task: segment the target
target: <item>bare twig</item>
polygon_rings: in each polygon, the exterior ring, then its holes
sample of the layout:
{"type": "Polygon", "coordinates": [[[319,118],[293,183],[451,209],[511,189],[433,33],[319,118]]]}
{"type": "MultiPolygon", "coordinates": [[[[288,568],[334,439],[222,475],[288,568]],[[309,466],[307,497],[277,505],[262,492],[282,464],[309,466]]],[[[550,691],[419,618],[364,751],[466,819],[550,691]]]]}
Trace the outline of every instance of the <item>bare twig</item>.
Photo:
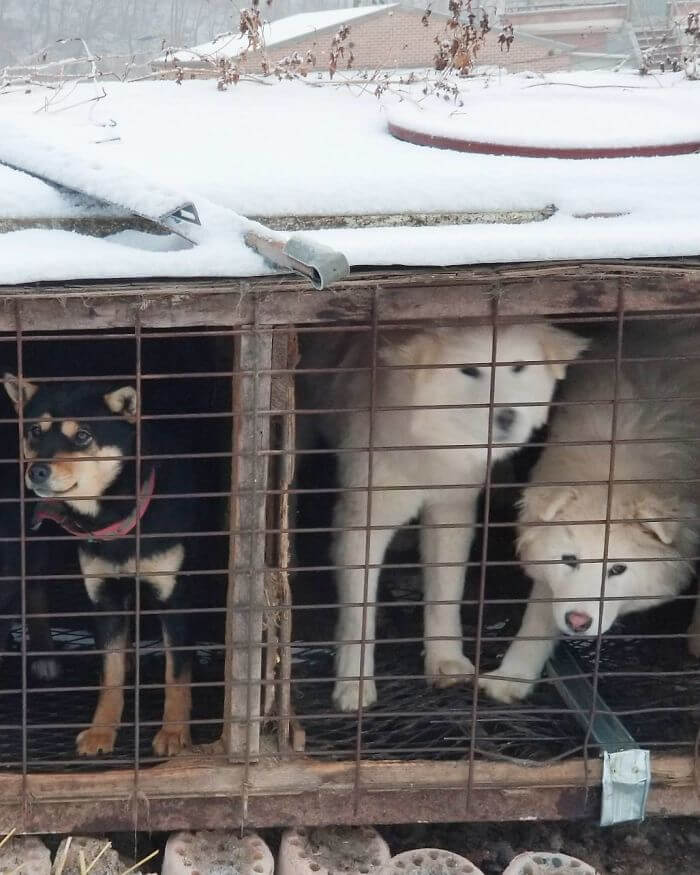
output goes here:
{"type": "Polygon", "coordinates": [[[137,870],[143,865],[158,855],[159,851],[155,850],[138,862],[129,868],[124,872],[120,875],[130,875],[137,870]]]}
{"type": "Polygon", "coordinates": [[[60,859],[56,864],[56,869],[54,875],[62,875],[67,860],[68,854],[72,840],[70,835],[66,840],[63,853],[60,859]]]}
{"type": "Polygon", "coordinates": [[[112,847],[112,843],[109,841],[107,841],[86,869],[84,873],[81,873],[81,875],[87,875],[106,851],[112,847]]]}
{"type": "Polygon", "coordinates": [[[0,842],[0,849],[9,841],[16,832],[16,828],[13,827],[4,837],[0,842]]]}

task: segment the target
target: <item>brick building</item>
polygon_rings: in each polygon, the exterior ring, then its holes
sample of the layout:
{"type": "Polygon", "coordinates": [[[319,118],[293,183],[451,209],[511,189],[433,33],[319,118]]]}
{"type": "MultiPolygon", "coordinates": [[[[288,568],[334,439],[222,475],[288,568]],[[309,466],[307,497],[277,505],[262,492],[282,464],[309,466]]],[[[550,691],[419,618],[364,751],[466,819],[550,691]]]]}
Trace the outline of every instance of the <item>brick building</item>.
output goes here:
{"type": "MultiPolygon", "coordinates": [[[[422,10],[397,4],[360,7],[289,16],[265,26],[265,54],[272,68],[295,53],[304,58],[308,52],[315,56],[317,70],[328,70],[332,38],[346,23],[351,29],[345,45],[354,53],[352,67],[357,70],[426,68],[433,66],[436,49],[435,38],[446,36],[447,16],[433,12],[424,24],[422,10]]],[[[492,28],[476,59],[478,66],[500,66],[512,71],[524,70],[549,71],[600,65],[602,56],[631,54],[620,3],[543,10],[519,8],[501,16],[501,24],[512,23],[515,29],[515,40],[507,53],[497,41],[502,27],[492,16],[492,28]]],[[[264,68],[262,52],[244,52],[248,41],[236,34],[228,34],[214,41],[159,60],[153,67],[166,70],[178,65],[197,76],[214,76],[220,57],[239,62],[242,72],[260,72],[264,68]]],[[[338,64],[339,70],[345,69],[348,54],[338,64]]]]}

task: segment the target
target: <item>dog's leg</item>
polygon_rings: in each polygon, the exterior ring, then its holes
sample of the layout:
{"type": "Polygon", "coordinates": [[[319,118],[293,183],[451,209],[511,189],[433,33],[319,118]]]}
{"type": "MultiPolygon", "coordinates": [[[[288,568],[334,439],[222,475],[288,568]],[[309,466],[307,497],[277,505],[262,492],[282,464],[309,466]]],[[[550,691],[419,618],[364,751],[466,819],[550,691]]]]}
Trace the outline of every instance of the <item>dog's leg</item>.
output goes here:
{"type": "Polygon", "coordinates": [[[332,699],[341,711],[356,711],[360,706],[360,683],[358,679],[362,675],[362,707],[368,707],[376,702],[377,696],[374,676],[374,642],[376,635],[376,601],[380,566],[395,530],[415,513],[414,498],[400,492],[386,493],[376,492],[373,496],[371,525],[386,527],[373,530],[369,533],[368,569],[347,567],[364,565],[366,557],[366,532],[361,529],[367,525],[367,497],[360,492],[341,494],[334,516],[334,526],[340,529],[335,535],[333,549],[339,604],[339,617],[336,634],[338,644],[336,654],[336,681],[332,699]],[[364,645],[360,643],[363,638],[363,614],[365,618],[364,645]],[[363,608],[366,577],[366,602],[363,608]]]}
{"type": "MultiPolygon", "coordinates": [[[[163,614],[161,620],[165,650],[165,697],[163,719],[163,725],[154,738],[153,749],[156,756],[171,756],[179,753],[190,744],[191,688],[191,674],[192,654],[190,650],[177,649],[189,646],[190,641],[187,626],[187,617],[183,614],[163,614]]],[[[167,602],[166,606],[171,607],[167,602]]]]}
{"type": "Polygon", "coordinates": [[[96,617],[96,642],[98,649],[103,650],[103,666],[100,691],[91,726],[77,735],[76,743],[79,755],[93,756],[99,753],[107,754],[113,751],[124,705],[124,687],[126,668],[126,650],[128,642],[128,618],[119,612],[124,612],[125,600],[114,593],[109,592],[103,582],[92,578],[85,584],[91,599],[101,612],[96,617]]]}
{"type": "Polygon", "coordinates": [[[694,611],[692,620],[688,629],[688,650],[695,657],[700,658],[700,592],[695,601],[694,611]]]}
{"type": "Polygon", "coordinates": [[[31,662],[31,674],[40,681],[50,681],[58,678],[61,672],[59,662],[48,654],[54,650],[54,644],[49,621],[46,616],[39,617],[34,615],[48,613],[48,602],[45,582],[34,581],[27,584],[27,611],[29,615],[27,622],[31,651],[37,651],[42,652],[42,656],[33,658],[31,662]]]}
{"type": "Polygon", "coordinates": [[[424,609],[425,671],[428,682],[442,688],[465,680],[465,676],[474,675],[474,665],[463,653],[460,601],[463,595],[466,565],[473,540],[478,490],[469,490],[450,497],[449,503],[426,503],[421,514],[421,557],[426,566],[424,570],[424,591],[426,603],[424,609]],[[454,528],[455,525],[468,528],[454,528]]]}
{"type": "Polygon", "coordinates": [[[508,703],[523,699],[531,692],[540,676],[547,660],[555,648],[559,634],[558,628],[555,622],[551,604],[546,601],[531,601],[535,599],[552,599],[551,592],[546,584],[536,582],[533,587],[520,629],[508,648],[499,668],[479,678],[479,687],[493,699],[508,703]],[[524,640],[530,638],[537,640],[524,640]]]}

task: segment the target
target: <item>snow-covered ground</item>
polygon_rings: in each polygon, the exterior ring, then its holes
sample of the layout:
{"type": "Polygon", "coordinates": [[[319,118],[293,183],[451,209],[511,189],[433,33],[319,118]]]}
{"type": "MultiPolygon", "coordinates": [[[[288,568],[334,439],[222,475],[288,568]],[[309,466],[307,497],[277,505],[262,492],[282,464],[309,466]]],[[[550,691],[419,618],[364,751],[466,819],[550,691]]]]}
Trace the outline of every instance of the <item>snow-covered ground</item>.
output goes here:
{"type": "MultiPolygon", "coordinates": [[[[577,161],[480,156],[415,146],[392,138],[387,131],[387,113],[397,110],[397,96],[387,92],[381,101],[357,89],[292,82],[269,85],[246,81],[221,94],[213,81],[106,84],[107,98],[84,104],[95,91],[91,85],[80,86],[43,112],[44,91],[0,95],[0,155],[3,122],[40,139],[79,150],[83,160],[113,165],[178,191],[195,202],[203,219],[202,244],[184,249],[181,242],[128,232],[100,240],[60,231],[26,230],[0,234],[0,284],[50,279],[156,276],[248,276],[268,272],[262,260],[244,246],[236,222],[228,219],[226,208],[244,215],[322,214],[471,211],[539,208],[554,203],[559,211],[547,221],[533,224],[322,231],[314,234],[319,240],[343,250],[352,264],[447,265],[507,261],[697,255],[700,249],[697,215],[700,201],[700,156],[577,161]],[[617,218],[575,219],[575,213],[627,213],[617,218]]],[[[629,74],[576,74],[533,78],[517,75],[461,82],[463,107],[426,100],[437,126],[497,124],[511,135],[547,141],[605,138],[617,142],[668,140],[700,136],[700,85],[673,74],[644,78],[629,74]],[[599,98],[604,109],[596,123],[591,101],[599,98]]],[[[57,215],[67,212],[60,196],[43,184],[0,166],[0,216],[57,215]]]]}

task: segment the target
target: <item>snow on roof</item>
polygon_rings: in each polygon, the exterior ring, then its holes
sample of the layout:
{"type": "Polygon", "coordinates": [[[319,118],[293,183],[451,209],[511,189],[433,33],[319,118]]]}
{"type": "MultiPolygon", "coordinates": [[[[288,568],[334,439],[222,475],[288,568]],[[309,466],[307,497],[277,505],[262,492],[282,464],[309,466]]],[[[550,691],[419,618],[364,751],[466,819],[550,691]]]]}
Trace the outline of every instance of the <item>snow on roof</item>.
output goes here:
{"type": "MultiPolygon", "coordinates": [[[[120,168],[126,194],[141,194],[143,176],[194,201],[202,219],[201,243],[187,249],[181,240],[127,231],[100,239],[58,230],[20,230],[0,234],[0,285],[32,281],[167,276],[252,276],[271,271],[245,244],[231,211],[245,216],[412,213],[529,210],[556,204],[556,214],[536,223],[351,229],[313,232],[313,237],[344,252],[351,264],[429,266],[546,260],[690,256],[700,254],[696,205],[700,202],[700,155],[606,160],[568,160],[501,157],[436,150],[399,141],[387,133],[387,116],[407,106],[387,91],[382,100],[346,87],[313,87],[297,80],[264,87],[249,81],[221,94],[211,81],[186,81],[180,86],[172,82],[104,83],[107,97],[95,103],[89,84],[70,92],[70,107],[59,113],[41,112],[43,91],[4,93],[0,107],[0,127],[11,124],[38,139],[77,150],[81,160],[120,168]],[[576,218],[589,213],[621,214],[610,218],[576,218]]],[[[428,99],[431,114],[444,105],[440,125],[470,123],[478,134],[480,119],[524,136],[536,128],[539,139],[570,137],[573,124],[584,137],[591,117],[576,109],[598,94],[603,104],[620,103],[619,139],[648,141],[650,132],[673,138],[674,116],[685,125],[700,117],[700,87],[677,73],[644,78],[628,73],[579,73],[531,77],[520,75],[468,79],[461,83],[463,107],[428,99]],[[502,110],[494,117],[489,94],[502,110]],[[535,114],[524,105],[534,94],[535,114]]],[[[4,217],[73,215],[81,210],[41,182],[0,166],[0,227],[4,217]]],[[[412,100],[422,101],[420,82],[415,85],[412,100]]],[[[610,125],[613,112],[603,112],[601,126],[610,125]]]]}
{"type": "MultiPolygon", "coordinates": [[[[357,19],[378,14],[394,8],[400,4],[392,4],[380,6],[365,6],[297,14],[266,23],[263,29],[265,45],[269,48],[308,36],[314,33],[336,28],[357,19]]],[[[248,49],[248,39],[239,33],[233,32],[221,35],[212,41],[184,50],[179,51],[169,58],[184,63],[203,60],[215,61],[221,58],[234,58],[248,49]]],[[[166,60],[164,56],[159,58],[157,63],[166,60]]]]}

